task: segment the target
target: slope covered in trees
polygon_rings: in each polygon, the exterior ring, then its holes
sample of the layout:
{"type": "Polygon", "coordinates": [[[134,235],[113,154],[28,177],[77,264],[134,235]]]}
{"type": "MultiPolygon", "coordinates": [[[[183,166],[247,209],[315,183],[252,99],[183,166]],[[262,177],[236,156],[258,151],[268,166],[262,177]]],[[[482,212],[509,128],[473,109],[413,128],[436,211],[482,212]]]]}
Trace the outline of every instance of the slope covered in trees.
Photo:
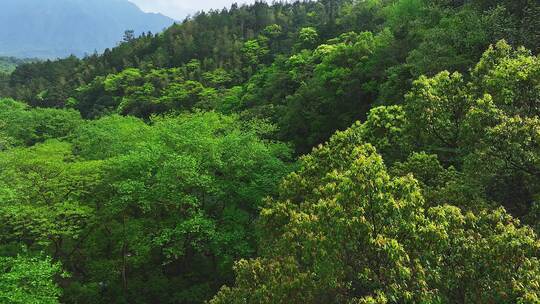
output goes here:
{"type": "Polygon", "coordinates": [[[0,86],[0,153],[0,274],[11,279],[0,285],[0,299],[13,303],[264,303],[538,303],[540,299],[540,179],[540,57],[540,7],[536,1],[473,0],[467,1],[382,0],[334,1],[236,5],[229,10],[202,13],[157,35],[146,35],[128,40],[102,55],[20,65],[0,86]],[[22,269],[37,274],[28,279],[22,269]]]}
{"type": "Polygon", "coordinates": [[[12,57],[0,57],[0,74],[8,74],[14,71],[16,67],[22,64],[32,62],[37,60],[33,59],[20,59],[12,57]]]}

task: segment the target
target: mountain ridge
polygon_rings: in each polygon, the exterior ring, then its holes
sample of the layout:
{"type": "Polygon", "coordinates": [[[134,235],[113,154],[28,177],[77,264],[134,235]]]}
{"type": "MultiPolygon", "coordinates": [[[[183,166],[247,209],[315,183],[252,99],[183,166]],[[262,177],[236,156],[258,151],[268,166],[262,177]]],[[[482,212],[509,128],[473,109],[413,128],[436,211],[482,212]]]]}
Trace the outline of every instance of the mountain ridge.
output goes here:
{"type": "Polygon", "coordinates": [[[120,41],[125,30],[134,30],[135,34],[140,34],[144,32],[158,32],[173,24],[174,20],[161,14],[155,13],[145,13],[133,3],[127,0],[95,0],[91,1],[77,0],[4,0],[0,14],[0,56],[33,57],[48,59],[72,55],[83,56],[90,53],[101,52],[107,48],[113,47],[120,41]]]}

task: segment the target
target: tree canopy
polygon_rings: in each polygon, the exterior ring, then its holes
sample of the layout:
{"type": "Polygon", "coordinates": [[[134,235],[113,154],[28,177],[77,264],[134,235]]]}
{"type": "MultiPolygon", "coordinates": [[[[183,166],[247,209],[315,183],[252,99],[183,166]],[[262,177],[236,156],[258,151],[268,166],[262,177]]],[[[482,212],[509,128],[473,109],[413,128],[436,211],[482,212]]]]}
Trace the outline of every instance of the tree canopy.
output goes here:
{"type": "Polygon", "coordinates": [[[166,303],[174,304],[295,303],[540,303],[540,69],[540,6],[536,0],[366,0],[322,0],[266,4],[262,2],[199,13],[157,35],[127,33],[125,41],[101,54],[19,64],[10,74],[0,72],[0,273],[0,303],[166,303]]]}

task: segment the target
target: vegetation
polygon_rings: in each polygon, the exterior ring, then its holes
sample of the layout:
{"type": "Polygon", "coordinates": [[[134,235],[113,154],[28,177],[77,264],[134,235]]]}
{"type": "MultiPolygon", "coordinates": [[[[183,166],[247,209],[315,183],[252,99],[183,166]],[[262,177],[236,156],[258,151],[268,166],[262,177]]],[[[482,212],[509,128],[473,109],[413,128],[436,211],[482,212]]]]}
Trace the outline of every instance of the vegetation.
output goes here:
{"type": "Polygon", "coordinates": [[[262,3],[199,14],[159,34],[132,38],[98,56],[22,64],[0,86],[0,164],[0,298],[8,303],[505,303],[540,303],[540,149],[540,7],[537,1],[473,0],[462,1],[386,0],[322,0],[318,2],[262,3]]]}
{"type": "Polygon", "coordinates": [[[0,278],[0,299],[5,303],[38,303],[51,304],[58,303],[58,299],[61,292],[59,288],[54,284],[52,280],[60,271],[60,266],[58,263],[54,264],[50,260],[37,257],[16,256],[18,257],[0,257],[0,267],[1,271],[0,278]]]}
{"type": "Polygon", "coordinates": [[[20,59],[12,57],[0,57],[0,74],[8,74],[14,71],[18,65],[20,65],[26,63],[30,63],[35,60],[29,59],[20,59]]]}

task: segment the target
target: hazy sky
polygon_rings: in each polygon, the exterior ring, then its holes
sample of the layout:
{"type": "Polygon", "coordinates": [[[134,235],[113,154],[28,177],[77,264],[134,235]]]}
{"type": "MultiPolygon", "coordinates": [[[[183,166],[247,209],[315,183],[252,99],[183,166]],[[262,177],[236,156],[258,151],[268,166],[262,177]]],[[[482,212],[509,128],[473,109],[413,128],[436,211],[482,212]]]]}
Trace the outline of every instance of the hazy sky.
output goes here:
{"type": "Polygon", "coordinates": [[[192,14],[200,10],[219,9],[226,7],[230,7],[231,4],[235,2],[239,4],[253,1],[247,0],[129,0],[138,5],[143,10],[149,12],[158,12],[178,20],[181,20],[189,14],[192,14]]]}

